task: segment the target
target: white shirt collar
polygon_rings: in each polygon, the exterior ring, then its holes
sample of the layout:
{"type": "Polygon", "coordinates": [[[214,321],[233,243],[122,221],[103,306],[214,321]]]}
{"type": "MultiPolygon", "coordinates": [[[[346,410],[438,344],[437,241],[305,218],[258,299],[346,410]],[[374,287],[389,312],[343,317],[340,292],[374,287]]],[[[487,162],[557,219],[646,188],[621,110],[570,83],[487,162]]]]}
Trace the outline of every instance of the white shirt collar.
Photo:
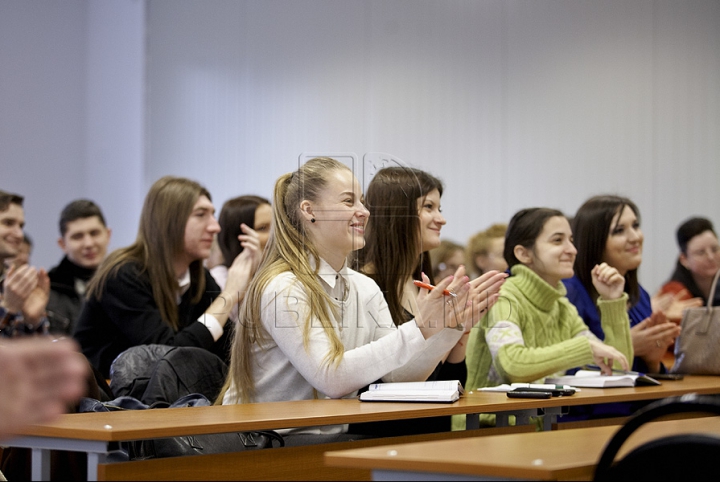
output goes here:
{"type": "MultiPolygon", "coordinates": [[[[318,275],[331,289],[335,287],[338,277],[342,277],[344,282],[347,282],[349,272],[348,274],[347,260],[339,271],[335,271],[324,259],[320,258],[320,263],[318,271],[318,275]]],[[[316,267],[314,258],[310,257],[310,264],[313,269],[316,267]]]]}
{"type": "Polygon", "coordinates": [[[178,283],[178,296],[177,294],[178,304],[180,299],[190,287],[191,279],[189,269],[184,272],[184,274],[177,279],[178,283]]]}

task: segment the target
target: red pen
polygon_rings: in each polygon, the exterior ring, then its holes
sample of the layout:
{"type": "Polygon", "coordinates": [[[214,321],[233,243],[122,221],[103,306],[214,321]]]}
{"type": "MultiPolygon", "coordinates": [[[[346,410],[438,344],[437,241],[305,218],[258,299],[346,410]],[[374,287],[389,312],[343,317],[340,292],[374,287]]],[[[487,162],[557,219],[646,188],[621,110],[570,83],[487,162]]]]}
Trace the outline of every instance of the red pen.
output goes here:
{"type": "MultiPolygon", "coordinates": [[[[415,286],[429,290],[432,290],[436,287],[432,285],[421,281],[415,280],[414,281],[415,286]]],[[[456,293],[450,291],[446,289],[444,290],[443,291],[443,295],[448,296],[457,297],[456,293]]]]}

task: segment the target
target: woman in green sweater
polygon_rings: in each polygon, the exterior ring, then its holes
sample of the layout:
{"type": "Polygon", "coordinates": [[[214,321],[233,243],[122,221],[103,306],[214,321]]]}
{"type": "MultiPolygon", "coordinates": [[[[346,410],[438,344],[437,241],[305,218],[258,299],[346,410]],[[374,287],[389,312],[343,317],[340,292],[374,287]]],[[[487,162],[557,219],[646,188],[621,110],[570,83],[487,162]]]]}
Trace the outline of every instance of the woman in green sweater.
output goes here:
{"type": "Polygon", "coordinates": [[[598,304],[606,337],[604,343],[592,334],[579,316],[574,306],[567,300],[562,279],[573,276],[573,265],[577,251],[572,242],[572,232],[568,221],[560,211],[544,208],[523,209],[515,214],[509,224],[505,239],[504,256],[510,267],[511,275],[502,286],[499,299],[489,312],[471,332],[467,353],[468,377],[466,388],[470,390],[505,383],[542,381],[545,377],[563,373],[569,369],[592,363],[598,365],[607,374],[611,374],[611,366],[628,370],[628,360],[632,360],[633,354],[626,308],[627,296],[624,292],[624,279],[617,270],[603,263],[592,270],[593,283],[600,297],[598,304]]]}

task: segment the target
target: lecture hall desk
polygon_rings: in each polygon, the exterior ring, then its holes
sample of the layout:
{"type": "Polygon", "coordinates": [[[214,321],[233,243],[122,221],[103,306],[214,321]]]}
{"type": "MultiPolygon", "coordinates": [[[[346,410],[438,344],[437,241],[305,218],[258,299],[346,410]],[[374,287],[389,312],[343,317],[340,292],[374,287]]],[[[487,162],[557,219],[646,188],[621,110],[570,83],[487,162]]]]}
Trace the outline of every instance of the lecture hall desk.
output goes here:
{"type": "Polygon", "coordinates": [[[533,426],[500,428],[361,441],[311,446],[129,462],[113,462],[107,458],[114,442],[142,439],[241,431],[263,430],[460,414],[493,413],[515,413],[521,422],[540,409],[555,415],[565,406],[658,399],[690,393],[711,394],[720,393],[720,377],[688,377],[682,381],[664,381],[662,386],[606,389],[586,389],[572,396],[545,400],[527,399],[508,399],[504,393],[472,392],[453,404],[395,403],[363,403],[356,400],[314,400],[238,405],[63,415],[57,422],[29,427],[3,445],[33,448],[33,479],[47,479],[49,472],[49,451],[55,449],[74,450],[88,453],[88,477],[110,480],[136,480],[140,478],[161,480],[236,480],[241,478],[256,479],[361,478],[370,476],[368,470],[323,468],[322,457],[325,451],[354,447],[503,433],[532,430],[533,426]]]}
{"type": "MultiPolygon", "coordinates": [[[[325,453],[325,463],[330,466],[371,469],[374,480],[480,480],[484,479],[591,480],[597,463],[607,443],[620,426],[605,426],[560,431],[521,433],[464,439],[404,444],[331,452],[325,453]]],[[[688,433],[710,433],[720,436],[720,417],[653,422],[642,427],[626,441],[617,458],[621,458],[631,449],[643,443],[660,437],[688,433]]]]}

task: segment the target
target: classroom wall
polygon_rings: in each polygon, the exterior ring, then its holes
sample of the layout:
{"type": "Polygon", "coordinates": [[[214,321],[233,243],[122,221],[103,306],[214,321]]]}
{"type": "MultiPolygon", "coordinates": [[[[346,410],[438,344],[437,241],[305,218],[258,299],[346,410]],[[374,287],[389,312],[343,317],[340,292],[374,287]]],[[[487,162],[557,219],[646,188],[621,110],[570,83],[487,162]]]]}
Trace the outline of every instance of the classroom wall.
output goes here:
{"type": "MultiPolygon", "coordinates": [[[[296,167],[300,153],[310,152],[381,152],[442,177],[447,185],[442,204],[448,221],[443,237],[462,242],[491,223],[508,220],[516,210],[532,205],[556,206],[571,215],[589,195],[608,192],[631,196],[641,208],[646,239],[641,281],[653,292],[670,273],[676,251],[673,238],[676,225],[690,215],[703,214],[718,222],[720,124],[720,3],[712,0],[604,0],[590,1],[570,0],[396,0],[392,1],[334,0],[112,0],[101,4],[77,0],[68,10],[40,1],[67,20],[39,19],[18,2],[0,3],[1,35],[17,40],[30,24],[36,31],[33,45],[0,43],[0,65],[33,54],[38,68],[55,80],[28,86],[21,74],[1,69],[0,107],[12,98],[41,96],[70,105],[52,110],[54,122],[41,129],[54,139],[43,152],[46,158],[62,138],[82,159],[81,165],[66,159],[54,177],[40,169],[16,171],[11,178],[21,192],[38,180],[48,195],[40,206],[64,202],[66,190],[52,190],[58,176],[112,208],[116,245],[127,244],[135,234],[140,198],[155,179],[168,173],[196,178],[210,188],[218,207],[229,197],[250,192],[269,196],[275,177],[296,167]],[[85,165],[89,178],[78,182],[66,170],[85,165]],[[63,53],[65,62],[52,62],[50,45],[63,53]],[[73,34],[75,29],[85,29],[87,41],[73,34]],[[106,39],[105,46],[92,41],[90,34],[106,39]],[[115,8],[127,16],[108,15],[115,8]],[[119,169],[121,158],[130,165],[119,169]]],[[[0,143],[3,188],[8,140],[15,155],[26,155],[25,142],[16,142],[17,125],[3,116],[0,143]]],[[[37,260],[53,264],[58,254],[38,245],[37,260]]],[[[17,105],[9,111],[12,117],[25,115],[26,105],[17,105]]],[[[42,220],[28,215],[31,235],[42,220]]],[[[372,168],[361,163],[357,171],[366,179],[372,168]]],[[[33,120],[46,112],[37,107],[26,114],[33,120]]],[[[54,227],[59,207],[47,215],[54,227]]]]}
{"type": "Polygon", "coordinates": [[[32,264],[49,268],[57,264],[63,253],[57,245],[59,213],[68,202],[83,197],[93,199],[100,205],[113,232],[111,248],[127,245],[135,239],[139,214],[145,192],[144,182],[145,50],[145,0],[110,0],[99,2],[84,0],[1,0],[0,5],[0,189],[17,192],[25,196],[26,231],[34,241],[32,264]]]}
{"type": "Polygon", "coordinates": [[[42,2],[6,1],[0,2],[0,189],[18,192],[25,196],[25,211],[27,231],[36,245],[36,259],[44,264],[57,261],[60,251],[54,243],[58,237],[58,206],[72,199],[74,193],[83,193],[85,183],[84,165],[85,127],[85,46],[86,6],[83,0],[72,0],[65,2],[42,2]]]}

